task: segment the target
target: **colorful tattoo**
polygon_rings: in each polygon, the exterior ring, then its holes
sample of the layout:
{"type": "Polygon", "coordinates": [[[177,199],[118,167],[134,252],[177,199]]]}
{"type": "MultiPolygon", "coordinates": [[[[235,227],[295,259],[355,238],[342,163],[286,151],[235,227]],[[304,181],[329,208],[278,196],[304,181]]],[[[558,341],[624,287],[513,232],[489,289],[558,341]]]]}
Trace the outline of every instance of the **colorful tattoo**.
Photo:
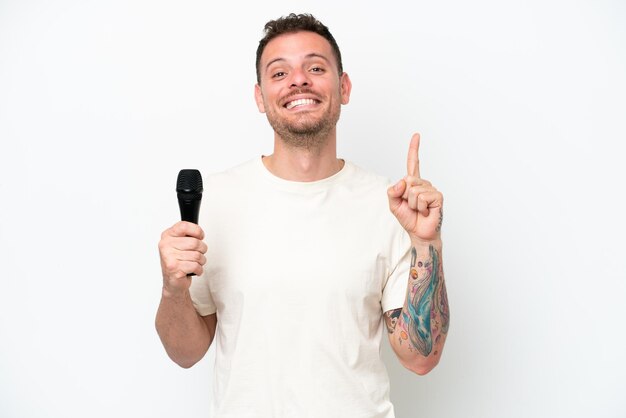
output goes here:
{"type": "Polygon", "coordinates": [[[402,308],[399,308],[385,312],[384,316],[388,331],[391,335],[394,332],[400,315],[402,310],[402,308]]]}
{"type": "MultiPolygon", "coordinates": [[[[402,329],[407,330],[411,344],[408,348],[414,347],[421,354],[427,357],[433,350],[433,333],[437,334],[434,344],[438,346],[441,336],[447,334],[449,323],[449,310],[442,268],[439,254],[432,244],[429,248],[429,259],[423,262],[419,262],[418,266],[425,269],[426,274],[420,278],[419,273],[413,274],[416,260],[416,250],[412,248],[412,256],[409,288],[407,298],[407,312],[402,311],[401,322],[402,329]]],[[[434,354],[439,354],[437,349],[434,354]]]]}

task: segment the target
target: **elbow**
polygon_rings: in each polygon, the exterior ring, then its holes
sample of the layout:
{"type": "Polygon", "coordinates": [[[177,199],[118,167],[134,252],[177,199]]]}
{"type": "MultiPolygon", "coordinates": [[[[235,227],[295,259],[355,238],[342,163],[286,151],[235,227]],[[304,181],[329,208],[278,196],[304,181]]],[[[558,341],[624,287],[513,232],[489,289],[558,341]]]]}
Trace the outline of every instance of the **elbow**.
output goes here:
{"type": "Polygon", "coordinates": [[[434,369],[435,365],[429,366],[420,365],[420,366],[407,367],[409,370],[418,375],[423,376],[427,374],[433,369],[434,369]]]}
{"type": "Polygon", "coordinates": [[[198,361],[196,359],[196,361],[184,359],[177,359],[171,358],[177,365],[184,369],[188,369],[195,365],[198,361]]]}
{"type": "Polygon", "coordinates": [[[200,361],[204,357],[201,355],[194,355],[190,353],[176,353],[170,352],[166,349],[168,356],[173,362],[179,366],[184,369],[188,369],[192,367],[200,361]]]}
{"type": "Polygon", "coordinates": [[[411,363],[403,363],[403,366],[407,369],[416,374],[422,376],[426,375],[436,367],[439,361],[439,357],[433,358],[424,359],[420,359],[420,361],[416,361],[411,363]]]}

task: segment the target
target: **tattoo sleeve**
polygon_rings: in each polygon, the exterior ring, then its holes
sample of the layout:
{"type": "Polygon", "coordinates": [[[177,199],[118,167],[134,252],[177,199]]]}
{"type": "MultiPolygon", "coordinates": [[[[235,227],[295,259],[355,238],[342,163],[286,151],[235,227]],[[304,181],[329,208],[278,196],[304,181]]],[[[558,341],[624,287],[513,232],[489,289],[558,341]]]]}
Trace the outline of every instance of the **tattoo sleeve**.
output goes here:
{"type": "Polygon", "coordinates": [[[396,326],[402,310],[402,308],[399,308],[385,312],[384,316],[387,327],[389,334],[393,334],[395,330],[396,326]]]}
{"type": "Polygon", "coordinates": [[[434,355],[438,354],[440,338],[447,334],[449,325],[449,309],[439,252],[430,244],[427,259],[418,261],[415,248],[412,249],[412,256],[406,305],[401,314],[395,310],[386,313],[386,319],[390,332],[394,331],[398,323],[402,329],[399,336],[401,345],[404,340],[408,340],[409,348],[417,350],[421,355],[426,356],[432,353],[434,348],[434,355]],[[389,327],[390,317],[394,315],[400,316],[393,324],[393,329],[389,327]]]}

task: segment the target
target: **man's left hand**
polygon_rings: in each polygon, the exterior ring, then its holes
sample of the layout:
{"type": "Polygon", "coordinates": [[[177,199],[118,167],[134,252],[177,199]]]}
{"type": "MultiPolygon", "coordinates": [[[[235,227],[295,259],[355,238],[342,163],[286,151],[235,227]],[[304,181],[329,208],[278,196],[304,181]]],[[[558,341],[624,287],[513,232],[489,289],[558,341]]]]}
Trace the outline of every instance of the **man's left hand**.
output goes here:
{"type": "Polygon", "coordinates": [[[412,138],[410,143],[407,161],[407,175],[397,183],[388,189],[389,206],[391,211],[408,233],[413,243],[439,241],[443,216],[443,195],[428,181],[421,178],[419,166],[419,151],[420,135],[416,133],[412,138]]]}

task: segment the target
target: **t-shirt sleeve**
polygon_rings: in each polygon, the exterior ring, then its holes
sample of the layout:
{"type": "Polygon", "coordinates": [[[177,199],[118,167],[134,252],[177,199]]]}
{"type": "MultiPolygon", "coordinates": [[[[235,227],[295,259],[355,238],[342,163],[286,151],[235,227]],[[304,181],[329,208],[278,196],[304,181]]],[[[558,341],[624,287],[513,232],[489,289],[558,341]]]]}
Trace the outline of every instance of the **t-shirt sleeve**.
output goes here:
{"type": "Polygon", "coordinates": [[[200,276],[195,276],[191,278],[192,282],[190,288],[190,294],[194,307],[200,316],[206,316],[216,312],[216,306],[213,300],[208,283],[208,276],[205,268],[205,272],[200,276]]]}
{"type": "Polygon", "coordinates": [[[389,256],[390,263],[389,268],[389,274],[384,287],[381,300],[381,306],[383,312],[403,307],[406,298],[410,261],[410,252],[411,244],[408,235],[396,221],[396,225],[394,225],[394,229],[389,256]]]}

